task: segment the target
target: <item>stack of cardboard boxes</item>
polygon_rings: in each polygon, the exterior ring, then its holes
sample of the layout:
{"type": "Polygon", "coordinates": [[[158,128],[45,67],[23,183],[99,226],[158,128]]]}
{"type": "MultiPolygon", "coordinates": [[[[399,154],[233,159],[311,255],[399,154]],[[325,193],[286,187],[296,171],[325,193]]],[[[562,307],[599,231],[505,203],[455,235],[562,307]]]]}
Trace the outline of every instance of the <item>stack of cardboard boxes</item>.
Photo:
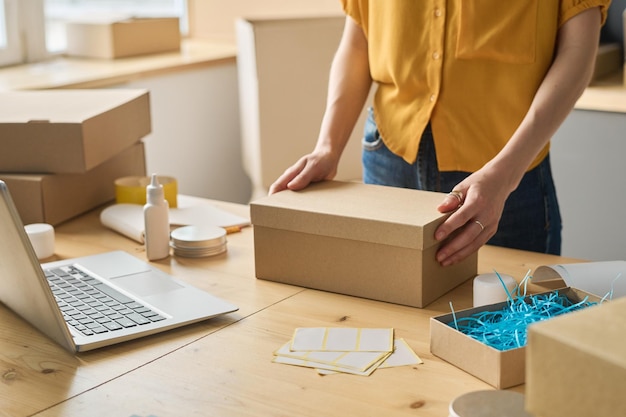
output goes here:
{"type": "Polygon", "coordinates": [[[145,90],[48,90],[0,93],[0,177],[7,185],[24,224],[44,222],[55,225],[81,214],[114,199],[115,195],[114,180],[120,177],[146,174],[144,147],[142,140],[151,130],[149,95],[145,90]]]}

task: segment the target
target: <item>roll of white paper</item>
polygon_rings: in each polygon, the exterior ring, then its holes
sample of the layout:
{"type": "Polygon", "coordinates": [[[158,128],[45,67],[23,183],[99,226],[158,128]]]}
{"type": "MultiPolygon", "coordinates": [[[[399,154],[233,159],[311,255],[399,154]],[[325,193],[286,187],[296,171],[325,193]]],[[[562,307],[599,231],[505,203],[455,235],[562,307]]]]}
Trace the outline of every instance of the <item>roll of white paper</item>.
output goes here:
{"type": "Polygon", "coordinates": [[[55,238],[53,226],[43,223],[33,223],[25,226],[25,229],[37,256],[40,259],[48,258],[54,254],[55,246],[55,238]]]}
{"type": "MultiPolygon", "coordinates": [[[[507,293],[496,273],[491,274],[481,274],[476,277],[473,282],[473,305],[476,307],[502,302],[507,300],[507,293]]],[[[508,275],[499,274],[509,292],[511,294],[517,284],[514,278],[508,275]]]]}

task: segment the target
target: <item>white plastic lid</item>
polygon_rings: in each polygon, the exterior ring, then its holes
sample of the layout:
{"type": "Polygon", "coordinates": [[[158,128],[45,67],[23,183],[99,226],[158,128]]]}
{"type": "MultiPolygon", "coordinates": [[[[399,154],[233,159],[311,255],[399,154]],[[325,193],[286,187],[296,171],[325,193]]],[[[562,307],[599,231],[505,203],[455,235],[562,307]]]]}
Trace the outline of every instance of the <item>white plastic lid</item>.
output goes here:
{"type": "Polygon", "coordinates": [[[170,246],[174,249],[174,254],[178,256],[191,257],[200,257],[216,255],[227,251],[226,231],[224,228],[213,226],[198,226],[192,225],[178,228],[171,232],[171,242],[170,246]]]}
{"type": "Polygon", "coordinates": [[[26,232],[36,254],[39,259],[44,259],[53,255],[55,250],[55,235],[53,226],[45,223],[32,223],[24,226],[26,232]]]}
{"type": "Polygon", "coordinates": [[[534,417],[525,411],[524,406],[524,395],[520,393],[512,391],[496,390],[486,390],[484,391],[477,391],[468,393],[454,399],[451,403],[449,409],[449,417],[534,417]]]}

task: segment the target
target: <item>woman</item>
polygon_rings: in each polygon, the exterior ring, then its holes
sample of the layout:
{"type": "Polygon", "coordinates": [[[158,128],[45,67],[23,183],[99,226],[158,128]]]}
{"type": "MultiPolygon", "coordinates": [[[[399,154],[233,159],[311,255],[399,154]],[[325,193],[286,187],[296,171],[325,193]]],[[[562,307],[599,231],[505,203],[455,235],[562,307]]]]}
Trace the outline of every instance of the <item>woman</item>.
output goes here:
{"type": "Polygon", "coordinates": [[[448,2],[441,0],[415,1],[341,0],[347,16],[343,35],[331,68],[327,104],[316,147],[284,172],[269,189],[271,194],[285,189],[300,190],[312,182],[333,178],[342,152],[374,81],[378,86],[365,132],[363,158],[364,182],[449,193],[438,208],[442,212],[453,212],[435,232],[436,240],[445,241],[437,253],[437,260],[444,266],[456,263],[478,250],[485,243],[556,254],[560,253],[561,221],[549,163],[549,141],[590,81],[602,27],[610,0],[536,0],[517,2],[494,0],[448,2]]]}

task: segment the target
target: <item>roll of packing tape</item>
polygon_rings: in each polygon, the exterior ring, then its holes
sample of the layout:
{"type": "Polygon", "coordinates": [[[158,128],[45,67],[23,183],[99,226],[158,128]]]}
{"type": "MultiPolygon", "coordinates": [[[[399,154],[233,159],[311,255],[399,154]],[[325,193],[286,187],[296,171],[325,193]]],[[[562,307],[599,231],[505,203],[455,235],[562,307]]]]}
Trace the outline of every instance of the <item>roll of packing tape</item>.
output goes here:
{"type": "Polygon", "coordinates": [[[55,238],[53,226],[43,223],[37,223],[24,226],[38,259],[44,259],[53,255],[55,248],[55,238]]]}
{"type": "MultiPolygon", "coordinates": [[[[507,293],[497,275],[495,273],[491,274],[481,274],[476,277],[473,282],[473,305],[475,307],[502,302],[508,299],[507,293]]],[[[501,278],[510,294],[512,292],[517,284],[514,278],[508,275],[499,274],[501,278]]]]}
{"type": "MultiPolygon", "coordinates": [[[[116,179],[115,184],[116,203],[120,204],[125,203],[146,205],[146,188],[150,182],[150,177],[133,176],[116,179]]],[[[167,176],[157,176],[159,182],[163,187],[165,199],[167,200],[170,208],[177,208],[177,182],[175,178],[167,176]]]]}

